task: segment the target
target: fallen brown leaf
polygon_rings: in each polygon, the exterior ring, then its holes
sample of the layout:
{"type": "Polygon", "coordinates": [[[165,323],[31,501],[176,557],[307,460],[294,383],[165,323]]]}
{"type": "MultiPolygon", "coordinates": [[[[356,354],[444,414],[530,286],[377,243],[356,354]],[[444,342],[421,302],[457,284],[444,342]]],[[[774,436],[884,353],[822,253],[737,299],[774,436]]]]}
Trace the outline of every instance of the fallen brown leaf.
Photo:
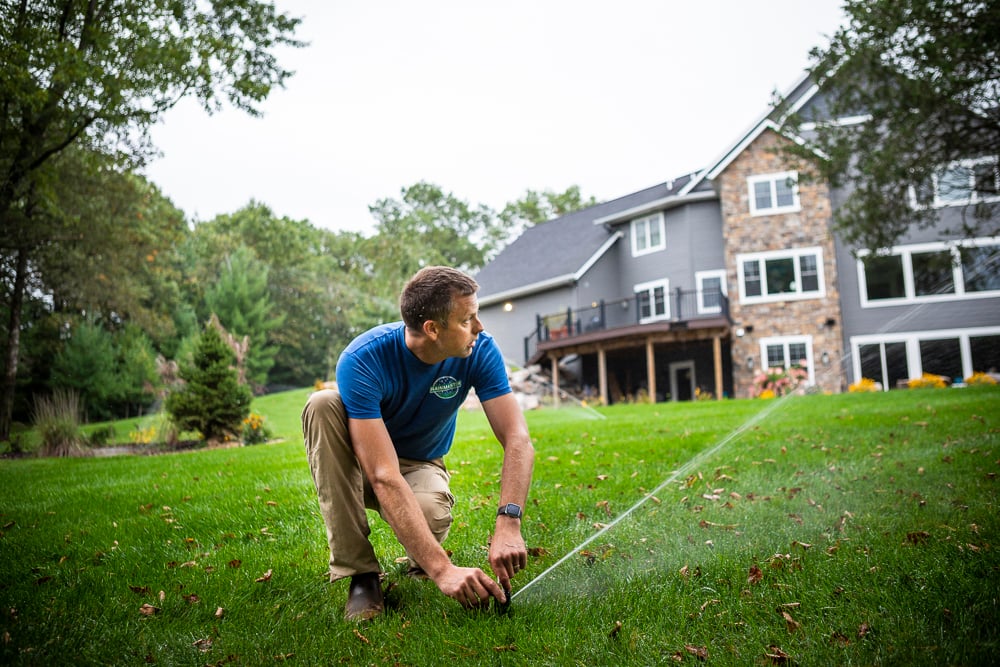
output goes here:
{"type": "Polygon", "coordinates": [[[748,583],[752,584],[756,584],[761,582],[763,578],[763,572],[757,565],[753,565],[750,569],[748,575],[748,583]]]}
{"type": "Polygon", "coordinates": [[[782,611],[782,616],[786,623],[786,628],[789,633],[793,633],[801,627],[801,623],[795,621],[791,615],[786,611],[782,611]]]}
{"type": "Polygon", "coordinates": [[[496,652],[508,652],[506,651],[513,652],[518,650],[515,644],[511,644],[503,646],[496,646],[492,648],[496,652]]]}
{"type": "Polygon", "coordinates": [[[365,644],[370,644],[370,642],[357,628],[353,628],[353,632],[357,638],[365,644]]]}
{"type": "Polygon", "coordinates": [[[779,647],[774,645],[770,645],[765,653],[765,657],[773,664],[785,664],[789,662],[790,656],[779,647]]]}
{"type": "Polygon", "coordinates": [[[708,656],[708,651],[707,646],[698,646],[687,644],[685,644],[684,648],[689,653],[693,655],[698,659],[703,661],[707,660],[708,656]]]}
{"type": "Polygon", "coordinates": [[[617,620],[608,635],[611,638],[616,638],[620,632],[622,628],[622,622],[617,620]]]}
{"type": "Polygon", "coordinates": [[[265,582],[270,580],[272,576],[272,569],[268,569],[262,576],[254,580],[258,583],[265,582]]]}
{"type": "Polygon", "coordinates": [[[151,616],[161,611],[156,607],[145,602],[140,608],[140,613],[147,616],[151,616]]]}

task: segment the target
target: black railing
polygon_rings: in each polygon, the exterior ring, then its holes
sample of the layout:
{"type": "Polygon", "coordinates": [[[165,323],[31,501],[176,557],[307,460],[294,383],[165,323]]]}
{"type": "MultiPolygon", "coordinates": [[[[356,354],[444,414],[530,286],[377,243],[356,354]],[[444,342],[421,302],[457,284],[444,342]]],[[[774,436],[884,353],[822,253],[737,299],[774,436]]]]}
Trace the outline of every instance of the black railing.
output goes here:
{"type": "Polygon", "coordinates": [[[588,333],[663,321],[682,323],[697,319],[720,317],[729,318],[729,305],[727,297],[718,290],[701,291],[693,290],[686,291],[679,288],[671,292],[654,296],[644,292],[633,296],[609,301],[602,300],[585,307],[536,316],[536,327],[524,339],[525,360],[530,359],[539,342],[551,341],[580,336],[588,333]]]}

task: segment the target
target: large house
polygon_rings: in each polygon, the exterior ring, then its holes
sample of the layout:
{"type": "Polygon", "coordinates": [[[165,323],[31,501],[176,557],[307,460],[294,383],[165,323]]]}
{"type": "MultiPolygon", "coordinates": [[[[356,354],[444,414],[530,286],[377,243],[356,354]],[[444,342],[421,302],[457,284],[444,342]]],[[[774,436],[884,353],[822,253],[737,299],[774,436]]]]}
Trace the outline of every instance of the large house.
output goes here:
{"type": "MultiPolygon", "coordinates": [[[[941,227],[913,231],[896,247],[876,253],[846,246],[833,231],[833,214],[849,193],[813,179],[799,179],[806,166],[782,147],[808,139],[809,124],[800,125],[798,137],[787,132],[772,109],[723,151],[707,168],[529,228],[477,274],[481,317],[513,365],[542,364],[557,385],[570,374],[577,385],[606,404],[643,395],[655,400],[688,400],[697,396],[746,397],[754,394],[754,378],[767,368],[796,368],[806,386],[829,392],[840,392],[864,376],[890,390],[928,372],[954,379],[1000,368],[1000,237],[942,241],[940,235],[970,203],[997,199],[997,158],[946,165],[928,192],[900,194],[940,210],[941,227]]],[[[802,118],[824,119],[824,95],[806,75],[785,98],[802,118]]],[[[866,122],[857,117],[826,119],[840,123],[866,122]]]]}

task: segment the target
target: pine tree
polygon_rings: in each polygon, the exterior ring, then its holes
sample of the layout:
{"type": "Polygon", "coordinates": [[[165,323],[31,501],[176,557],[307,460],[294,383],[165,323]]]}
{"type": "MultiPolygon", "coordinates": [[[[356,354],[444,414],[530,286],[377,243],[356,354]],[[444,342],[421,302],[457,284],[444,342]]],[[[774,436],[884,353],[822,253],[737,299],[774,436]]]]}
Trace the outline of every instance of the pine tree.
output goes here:
{"type": "Polygon", "coordinates": [[[197,342],[191,364],[182,364],[178,374],[186,383],[168,395],[165,408],[181,430],[197,430],[205,440],[216,441],[240,433],[243,419],[249,415],[252,393],[246,385],[240,384],[232,350],[227,346],[217,328],[208,325],[197,342]]]}

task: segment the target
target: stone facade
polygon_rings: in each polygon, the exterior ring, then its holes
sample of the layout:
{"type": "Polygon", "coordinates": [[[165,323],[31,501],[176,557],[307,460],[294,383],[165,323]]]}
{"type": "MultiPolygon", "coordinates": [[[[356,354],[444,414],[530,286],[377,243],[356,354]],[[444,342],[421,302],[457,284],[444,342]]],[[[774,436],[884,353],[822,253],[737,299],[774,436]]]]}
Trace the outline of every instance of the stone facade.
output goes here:
{"type": "Polygon", "coordinates": [[[770,215],[751,215],[748,177],[790,171],[804,172],[793,157],[782,152],[781,145],[788,140],[768,129],[760,135],[726,167],[716,180],[720,196],[731,314],[735,333],[732,344],[734,392],[737,397],[751,396],[754,377],[767,362],[761,359],[760,340],[769,337],[802,336],[811,338],[815,386],[822,391],[837,392],[845,389],[842,330],[834,242],[832,232],[832,208],[827,183],[799,181],[800,211],[770,215]],[[816,247],[822,248],[824,293],[822,297],[751,304],[740,303],[737,254],[816,247]],[[753,370],[747,369],[749,358],[753,358],[753,370]]]}

